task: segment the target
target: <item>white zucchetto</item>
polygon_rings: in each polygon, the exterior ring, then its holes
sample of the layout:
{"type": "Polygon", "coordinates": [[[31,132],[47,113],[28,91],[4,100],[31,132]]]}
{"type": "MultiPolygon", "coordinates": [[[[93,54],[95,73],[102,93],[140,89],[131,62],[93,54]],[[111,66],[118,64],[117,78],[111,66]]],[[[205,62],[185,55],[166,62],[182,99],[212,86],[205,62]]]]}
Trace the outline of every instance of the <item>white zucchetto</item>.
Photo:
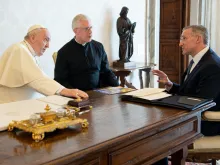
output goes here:
{"type": "Polygon", "coordinates": [[[34,25],[29,28],[27,33],[29,33],[34,30],[39,29],[45,29],[45,27],[41,25],[37,24],[35,25],[34,25]]]}

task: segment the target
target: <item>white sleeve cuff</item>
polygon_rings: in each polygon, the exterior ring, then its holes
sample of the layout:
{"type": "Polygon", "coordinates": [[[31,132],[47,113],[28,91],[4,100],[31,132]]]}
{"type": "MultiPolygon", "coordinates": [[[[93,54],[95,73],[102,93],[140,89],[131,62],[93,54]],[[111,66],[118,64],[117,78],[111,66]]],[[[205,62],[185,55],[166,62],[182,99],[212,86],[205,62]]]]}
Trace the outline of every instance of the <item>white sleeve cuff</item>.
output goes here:
{"type": "Polygon", "coordinates": [[[173,85],[173,82],[171,86],[169,86],[165,85],[165,89],[169,92],[173,85]]]}
{"type": "Polygon", "coordinates": [[[66,87],[62,86],[56,91],[56,93],[54,94],[59,95],[60,95],[60,92],[66,87]]]}

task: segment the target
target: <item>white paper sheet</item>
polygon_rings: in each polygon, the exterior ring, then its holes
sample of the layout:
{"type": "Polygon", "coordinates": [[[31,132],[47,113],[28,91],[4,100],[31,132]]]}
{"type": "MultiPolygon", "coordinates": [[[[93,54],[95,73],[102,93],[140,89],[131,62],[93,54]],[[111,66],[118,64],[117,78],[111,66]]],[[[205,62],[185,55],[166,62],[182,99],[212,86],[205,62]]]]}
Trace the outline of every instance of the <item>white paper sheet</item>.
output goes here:
{"type": "Polygon", "coordinates": [[[54,111],[60,107],[60,106],[44,102],[37,100],[23,100],[25,101],[12,102],[10,103],[0,104],[0,114],[1,118],[0,123],[0,131],[7,130],[7,128],[9,124],[12,120],[16,120],[17,121],[29,119],[32,114],[41,112],[45,112],[44,108],[45,108],[47,104],[51,107],[51,110],[55,110],[54,111]]]}
{"type": "Polygon", "coordinates": [[[152,100],[159,99],[171,96],[172,95],[162,91],[166,90],[163,88],[143,88],[145,89],[140,89],[135,91],[129,92],[123,95],[130,95],[134,97],[137,97],[149,100],[152,100]]]}
{"type": "Polygon", "coordinates": [[[73,100],[73,98],[70,98],[57,95],[51,95],[53,96],[42,97],[44,98],[40,98],[37,100],[42,101],[48,103],[57,105],[61,106],[68,103],[69,100],[73,100]]]}
{"type": "Polygon", "coordinates": [[[123,94],[126,95],[130,95],[138,97],[140,97],[152,94],[160,93],[164,91],[166,89],[162,88],[144,88],[142,89],[141,89],[134,91],[123,94]]]}
{"type": "Polygon", "coordinates": [[[148,100],[153,100],[165,98],[170,96],[172,95],[164,92],[160,92],[162,93],[151,94],[146,96],[140,97],[141,98],[148,100]]]}

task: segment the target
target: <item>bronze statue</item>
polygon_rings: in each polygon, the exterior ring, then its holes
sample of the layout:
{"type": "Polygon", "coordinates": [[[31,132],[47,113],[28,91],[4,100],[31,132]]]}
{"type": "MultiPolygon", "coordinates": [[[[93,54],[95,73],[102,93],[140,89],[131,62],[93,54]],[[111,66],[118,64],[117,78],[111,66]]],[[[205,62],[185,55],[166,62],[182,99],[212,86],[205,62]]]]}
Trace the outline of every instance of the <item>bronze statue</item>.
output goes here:
{"type": "Polygon", "coordinates": [[[120,16],[117,20],[117,32],[119,36],[120,40],[119,51],[119,62],[126,63],[126,62],[130,62],[130,59],[133,54],[133,37],[134,31],[136,24],[136,22],[133,23],[133,25],[128,17],[127,19],[128,10],[130,10],[126,7],[124,7],[121,9],[120,16]]]}

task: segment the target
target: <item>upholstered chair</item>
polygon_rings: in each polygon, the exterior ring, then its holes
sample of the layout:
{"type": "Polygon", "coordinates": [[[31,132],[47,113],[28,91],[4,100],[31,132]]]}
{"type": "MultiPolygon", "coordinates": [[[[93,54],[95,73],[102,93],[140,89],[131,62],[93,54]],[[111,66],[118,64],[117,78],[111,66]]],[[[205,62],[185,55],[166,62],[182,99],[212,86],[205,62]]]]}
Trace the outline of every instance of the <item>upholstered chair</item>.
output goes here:
{"type": "Polygon", "coordinates": [[[57,56],[57,52],[54,52],[52,56],[52,57],[54,61],[55,64],[56,62],[57,56]]]}
{"type": "MultiPolygon", "coordinates": [[[[220,160],[220,135],[216,136],[204,136],[194,142],[193,145],[192,149],[190,149],[188,150],[188,154],[187,161],[197,162],[210,163],[213,165],[216,165],[216,160],[220,160]]],[[[202,119],[205,120],[217,122],[220,122],[220,112],[217,112],[207,111],[203,113],[202,119]]]]}

